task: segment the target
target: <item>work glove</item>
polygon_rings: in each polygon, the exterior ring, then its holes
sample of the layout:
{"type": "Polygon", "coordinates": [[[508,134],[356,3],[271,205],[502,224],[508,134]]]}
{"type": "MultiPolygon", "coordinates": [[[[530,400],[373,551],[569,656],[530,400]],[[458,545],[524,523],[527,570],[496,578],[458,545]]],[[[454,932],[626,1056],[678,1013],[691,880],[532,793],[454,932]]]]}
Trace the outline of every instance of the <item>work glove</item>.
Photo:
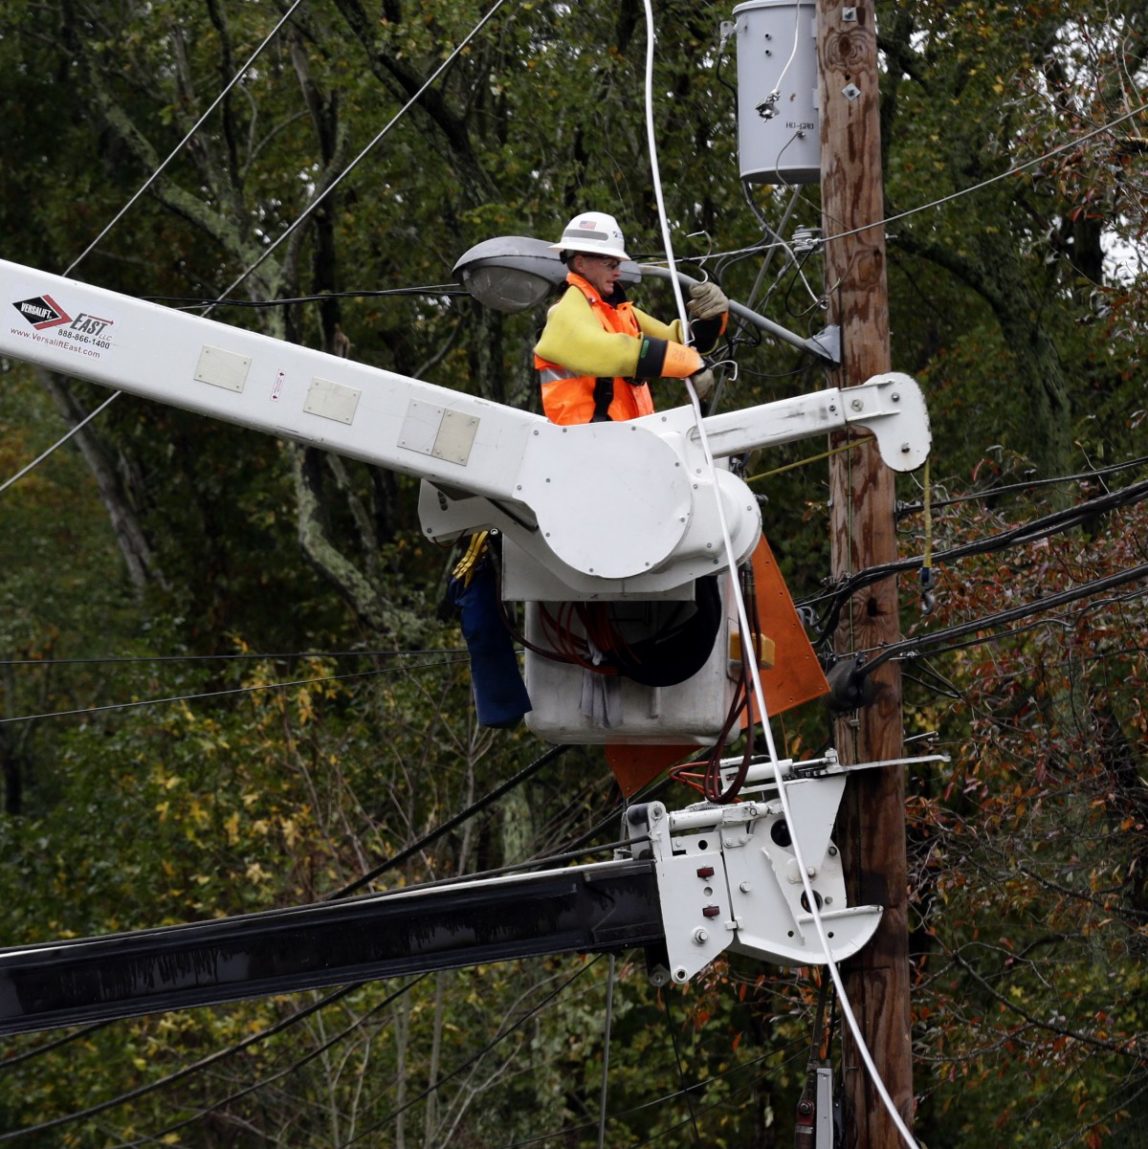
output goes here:
{"type": "MultiPolygon", "coordinates": [[[[669,378],[685,378],[693,376],[704,369],[705,363],[698,351],[690,346],[672,341],[665,341],[663,359],[656,371],[658,377],[669,378]]],[[[636,373],[638,377],[650,377],[642,369],[641,360],[639,360],[639,369],[636,373]]],[[[646,341],[650,343],[655,343],[654,339],[646,341]]]]}
{"type": "Polygon", "coordinates": [[[707,368],[691,376],[690,381],[694,388],[700,402],[705,403],[712,397],[716,386],[716,378],[712,369],[707,368]]]}
{"type": "Polygon", "coordinates": [[[729,300],[717,284],[711,280],[693,285],[689,288],[690,300],[687,306],[687,312],[692,321],[712,319],[722,315],[729,310],[729,300]]]}

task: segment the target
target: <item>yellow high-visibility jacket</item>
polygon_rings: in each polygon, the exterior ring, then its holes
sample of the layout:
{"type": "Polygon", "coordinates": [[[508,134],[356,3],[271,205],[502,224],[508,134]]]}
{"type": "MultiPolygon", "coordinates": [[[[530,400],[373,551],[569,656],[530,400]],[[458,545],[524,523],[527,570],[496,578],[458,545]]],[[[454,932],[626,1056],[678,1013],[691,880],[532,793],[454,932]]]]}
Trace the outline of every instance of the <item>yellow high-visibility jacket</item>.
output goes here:
{"type": "Polygon", "coordinates": [[[681,324],[676,320],[668,326],[625,301],[615,306],[605,301],[587,280],[572,272],[567,277],[568,288],[548,314],[547,323],[534,349],[534,364],[540,375],[544,413],[553,422],[566,425],[608,420],[624,421],[654,412],[648,378],[686,378],[704,367],[700,354],[681,343],[681,324]]]}

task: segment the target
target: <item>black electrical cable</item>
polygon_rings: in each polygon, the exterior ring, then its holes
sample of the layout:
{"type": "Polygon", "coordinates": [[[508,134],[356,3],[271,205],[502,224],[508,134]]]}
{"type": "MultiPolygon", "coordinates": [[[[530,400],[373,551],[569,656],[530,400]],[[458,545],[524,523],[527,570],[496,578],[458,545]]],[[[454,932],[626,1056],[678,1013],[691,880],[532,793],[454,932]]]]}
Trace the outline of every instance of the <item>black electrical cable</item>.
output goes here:
{"type": "MultiPolygon", "coordinates": [[[[946,565],[962,558],[1026,544],[1073,528],[1095,516],[1119,508],[1133,505],[1148,497],[1148,480],[1144,480],[1006,530],[997,534],[934,554],[931,558],[932,565],[946,565]]],[[[925,563],[921,555],[868,568],[845,580],[830,592],[804,600],[796,605],[806,609],[829,598],[830,603],[819,625],[820,633],[813,644],[820,645],[835,631],[845,602],[859,589],[892,575],[920,569],[925,563]]]]}
{"type": "Polygon", "coordinates": [[[368,884],[383,873],[396,867],[463,823],[528,779],[569,749],[569,745],[557,745],[523,768],[475,802],[387,860],[345,886],[324,900],[339,900],[368,884]]]}
{"type": "Polygon", "coordinates": [[[998,613],[951,626],[939,631],[915,636],[883,647],[877,655],[857,668],[866,674],[892,658],[901,658],[942,641],[955,638],[1050,610],[1117,586],[1148,577],[1148,563],[1053,594],[1041,598],[1032,603],[1023,604],[998,613]]]}
{"type": "MultiPolygon", "coordinates": [[[[327,996],[316,1006],[303,1011],[239,1043],[217,1052],[158,1081],[104,1102],[100,1106],[57,1118],[51,1123],[0,1135],[0,1142],[20,1136],[95,1115],[180,1080],[280,1031],[296,1021],[301,1021],[323,1005],[334,1002],[364,983],[357,983],[327,996]]],[[[570,747],[556,746],[512,777],[466,809],[374,869],[330,896],[327,901],[345,897],[383,872],[399,864],[503,795],[514,786],[524,781],[570,747]]],[[[112,1022],[102,1022],[50,1045],[41,1047],[24,1055],[24,1061],[112,1022]]]]}
{"type": "Polygon", "coordinates": [[[94,1116],[140,1098],[203,1070],[214,1064],[265,1040],[348,995],[364,983],[356,983],[341,988],[285,1019],[222,1050],[209,1055],[164,1077],[84,1109],[17,1130],[11,1130],[0,1133],[0,1144],[94,1116]]]}
{"type": "Polygon", "coordinates": [[[0,1062],[0,1073],[5,1071],[17,1065],[53,1051],[76,1040],[84,1038],[114,1023],[114,1020],[105,1020],[78,1028],[67,1034],[23,1052],[4,1057],[0,1062]]]}
{"type": "MultiPolygon", "coordinates": [[[[1078,618],[1088,612],[1106,605],[1134,600],[1148,594],[1148,589],[1101,601],[1079,611],[1069,618],[1036,619],[1021,626],[1011,627],[988,636],[954,642],[934,648],[930,642],[931,654],[939,655],[1013,638],[1037,628],[1056,624],[1067,627],[1072,625],[1072,617],[1078,618]]],[[[1092,655],[1077,655],[1079,661],[1088,661],[1123,655],[1148,653],[1148,646],[1120,647],[1092,655]]],[[[920,656],[916,651],[894,656],[899,661],[909,661],[920,656]]],[[[939,637],[944,638],[943,632],[935,632],[939,637]]],[[[863,655],[872,651],[859,651],[863,655]]]]}
{"type": "MultiPolygon", "coordinates": [[[[416,976],[375,1005],[337,1033],[288,1065],[257,1081],[241,1088],[201,1109],[192,1116],[175,1123],[137,1140],[109,1145],[104,1149],[134,1149],[150,1143],[168,1143],[159,1139],[166,1138],[234,1102],[300,1069],[355,1032],[371,1018],[413,989],[430,975],[424,973],[416,976]]],[[[356,982],[348,991],[364,984],[356,982]]]]}
{"type": "Polygon", "coordinates": [[[702,1143],[692,1096],[684,1087],[685,1079],[685,1071],[670,1011],[670,995],[665,993],[662,997],[667,1029],[671,1040],[675,1061],[679,1076],[679,1080],[683,1085],[682,1092],[684,1093],[689,1113],[689,1123],[692,1127],[695,1144],[700,1147],[702,1143]]]}
{"type": "Polygon", "coordinates": [[[570,986],[598,963],[604,955],[596,955],[513,1023],[496,1034],[494,1038],[475,1053],[440,1078],[431,1086],[386,1114],[378,1121],[340,1144],[336,1149],[347,1149],[369,1135],[375,1133],[399,1115],[424,1100],[443,1085],[478,1062],[555,1000],[570,986]]]}
{"type": "MultiPolygon", "coordinates": [[[[931,507],[935,509],[967,502],[996,498],[1002,495],[1046,486],[1085,481],[1098,478],[1148,464],[1148,455],[1105,467],[1071,474],[1028,480],[972,492],[941,500],[931,499],[931,507]]],[[[924,509],[924,502],[899,502],[895,510],[898,518],[918,513],[924,509]]]]}
{"type": "MultiPolygon", "coordinates": [[[[711,1085],[744,1072],[775,1056],[772,1051],[755,1057],[678,1089],[624,1109],[615,1111],[612,1116],[615,1120],[640,1114],[649,1109],[659,1109],[689,1095],[703,1092],[711,1085]]],[[[501,1149],[524,1149],[553,1140],[569,1141],[571,1137],[597,1128],[597,1122],[582,1122],[514,1141],[501,1147],[501,1149]]],[[[717,1104],[704,1106],[702,1111],[709,1111],[726,1105],[725,1099],[717,1104]]]]}

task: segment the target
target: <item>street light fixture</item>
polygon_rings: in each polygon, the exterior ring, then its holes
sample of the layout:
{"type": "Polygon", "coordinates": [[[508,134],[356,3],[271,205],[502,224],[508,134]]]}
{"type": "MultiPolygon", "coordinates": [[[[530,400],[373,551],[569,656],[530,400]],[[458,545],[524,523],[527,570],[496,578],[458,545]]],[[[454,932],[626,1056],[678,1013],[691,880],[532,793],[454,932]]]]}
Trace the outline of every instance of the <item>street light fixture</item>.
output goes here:
{"type": "MultiPolygon", "coordinates": [[[[506,313],[515,313],[540,304],[549,293],[566,282],[566,267],[547,241],[529,237],[509,236],[486,240],[469,249],[455,264],[454,271],[470,294],[485,306],[506,313]]],[[[841,362],[839,328],[831,326],[811,338],[802,337],[731,299],[730,308],[732,313],[778,339],[834,364],[841,362]]],[[[632,285],[647,277],[669,280],[673,274],[668,268],[626,260],[621,263],[621,283],[632,285]]],[[[687,288],[699,281],[677,272],[678,282],[687,288]]]]}

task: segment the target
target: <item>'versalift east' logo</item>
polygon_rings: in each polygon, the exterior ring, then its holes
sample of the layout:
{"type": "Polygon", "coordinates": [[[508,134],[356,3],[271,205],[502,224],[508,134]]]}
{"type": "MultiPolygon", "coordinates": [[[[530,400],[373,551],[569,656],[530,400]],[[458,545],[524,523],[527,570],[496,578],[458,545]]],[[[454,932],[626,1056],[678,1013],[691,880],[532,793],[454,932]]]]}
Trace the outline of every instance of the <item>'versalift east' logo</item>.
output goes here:
{"type": "Polygon", "coordinates": [[[73,318],[49,295],[45,294],[41,296],[17,302],[12,304],[35,329],[42,330],[70,323],[73,318]]]}

